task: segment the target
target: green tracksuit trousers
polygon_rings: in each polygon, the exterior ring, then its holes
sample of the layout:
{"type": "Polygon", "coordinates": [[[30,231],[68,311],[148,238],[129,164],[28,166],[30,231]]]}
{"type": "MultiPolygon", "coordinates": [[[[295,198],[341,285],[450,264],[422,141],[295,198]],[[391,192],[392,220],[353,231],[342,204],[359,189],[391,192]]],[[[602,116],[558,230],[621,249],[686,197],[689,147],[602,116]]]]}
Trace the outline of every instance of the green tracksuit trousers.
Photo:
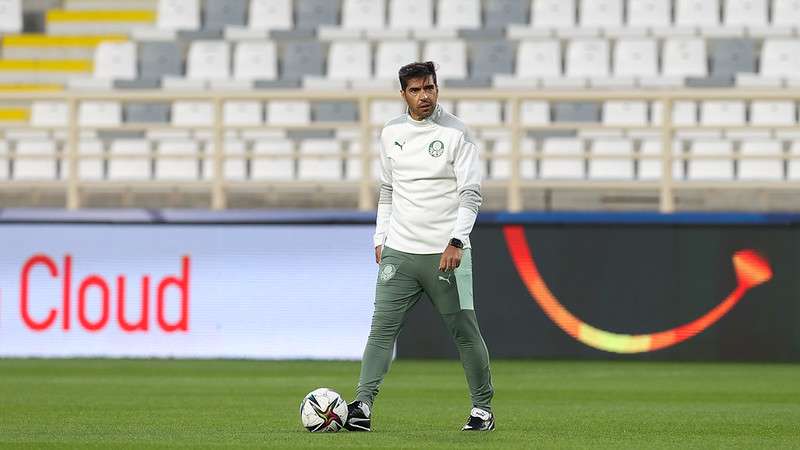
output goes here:
{"type": "Polygon", "coordinates": [[[356,399],[365,402],[371,407],[390,365],[395,342],[408,313],[424,293],[429,297],[456,343],[469,387],[473,406],[491,412],[491,401],[493,394],[488,351],[480,332],[473,306],[471,253],[469,249],[464,250],[460,266],[454,272],[442,272],[438,270],[441,254],[410,254],[384,247],[382,252],[371,329],[363,357],[356,399]]]}

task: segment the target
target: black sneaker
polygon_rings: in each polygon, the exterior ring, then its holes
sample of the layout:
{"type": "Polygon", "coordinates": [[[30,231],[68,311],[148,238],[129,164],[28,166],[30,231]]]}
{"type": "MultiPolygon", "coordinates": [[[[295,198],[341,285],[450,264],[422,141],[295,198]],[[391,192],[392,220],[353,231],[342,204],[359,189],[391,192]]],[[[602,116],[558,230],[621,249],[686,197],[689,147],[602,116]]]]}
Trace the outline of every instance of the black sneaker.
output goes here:
{"type": "Polygon", "coordinates": [[[349,404],[348,405],[348,416],[345,425],[345,429],[352,431],[371,431],[371,421],[370,417],[371,415],[369,406],[365,403],[357,400],[349,404]]]}
{"type": "Polygon", "coordinates": [[[494,415],[491,413],[478,408],[472,408],[467,422],[462,429],[462,431],[491,431],[495,429],[495,424],[494,415]]]}

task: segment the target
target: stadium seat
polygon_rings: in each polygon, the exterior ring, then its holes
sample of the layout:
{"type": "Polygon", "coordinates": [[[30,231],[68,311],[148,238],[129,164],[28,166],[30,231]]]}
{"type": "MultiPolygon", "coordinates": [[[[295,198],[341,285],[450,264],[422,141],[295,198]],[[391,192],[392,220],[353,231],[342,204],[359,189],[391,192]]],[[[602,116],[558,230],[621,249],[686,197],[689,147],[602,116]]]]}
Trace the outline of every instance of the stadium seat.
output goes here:
{"type": "Polygon", "coordinates": [[[735,38],[733,39],[726,39],[712,40],[711,65],[711,75],[717,77],[733,77],[742,72],[751,73],[756,72],[756,41],[752,39],[742,38],[735,38]]]}
{"type": "Polygon", "coordinates": [[[502,123],[502,112],[501,103],[497,101],[473,100],[462,100],[457,103],[456,111],[456,115],[468,125],[485,124],[496,125],[502,123]]]}
{"type": "Polygon", "coordinates": [[[400,67],[413,61],[417,61],[419,57],[419,48],[417,42],[412,40],[404,41],[392,40],[390,41],[380,41],[377,45],[375,71],[375,77],[379,79],[395,80],[398,76],[398,71],[400,67]]]}
{"type": "Polygon", "coordinates": [[[13,179],[20,180],[55,180],[59,178],[57,156],[57,147],[54,141],[47,139],[26,139],[24,140],[19,140],[16,145],[16,156],[13,166],[13,179]]]}
{"type": "Polygon", "coordinates": [[[720,24],[720,9],[718,0],[675,0],[675,24],[678,26],[715,26],[720,24]]]}
{"type": "Polygon", "coordinates": [[[554,122],[568,122],[572,123],[579,122],[599,122],[600,118],[600,108],[598,104],[593,102],[559,102],[554,104],[554,122]]]}
{"type": "Polygon", "coordinates": [[[56,101],[35,101],[31,103],[30,124],[36,127],[64,127],[68,125],[69,117],[69,109],[66,102],[56,101]]]}
{"type": "Polygon", "coordinates": [[[797,122],[796,104],[792,101],[760,101],[756,100],[751,103],[750,114],[750,120],[752,125],[795,125],[797,122]]]}
{"type": "MultiPolygon", "coordinates": [[[[507,138],[495,139],[491,148],[491,161],[488,161],[489,167],[487,177],[493,180],[506,180],[510,178],[511,174],[511,162],[509,158],[511,151],[511,140],[507,138]]],[[[521,179],[532,179],[536,178],[536,163],[533,157],[536,150],[536,141],[524,138],[520,140],[520,156],[519,167],[521,179]]]]}
{"type": "Polygon", "coordinates": [[[248,6],[248,0],[206,0],[203,12],[203,29],[221,30],[229,26],[244,26],[246,22],[246,17],[248,6]]]}
{"type": "Polygon", "coordinates": [[[800,21],[800,3],[796,0],[773,0],[772,5],[772,26],[788,26],[795,27],[800,21]]]}
{"type": "Polygon", "coordinates": [[[520,103],[520,120],[523,125],[544,125],[550,123],[550,107],[548,102],[542,101],[535,101],[527,100],[520,103]]]}
{"type": "Polygon", "coordinates": [[[691,77],[689,76],[703,77],[707,76],[708,72],[706,56],[706,45],[704,39],[692,38],[674,38],[665,40],[662,55],[662,74],[668,76],[691,77]]]}
{"type": "Polygon", "coordinates": [[[312,119],[316,122],[356,122],[358,118],[358,106],[356,102],[342,101],[321,101],[312,103],[312,119]]]}
{"type": "Polygon", "coordinates": [[[361,41],[338,41],[330,44],[328,56],[328,78],[335,79],[351,80],[358,79],[369,79],[372,75],[372,56],[369,42],[361,41]]]}
{"type": "Polygon", "coordinates": [[[9,149],[9,145],[7,141],[0,141],[0,180],[6,180],[10,178],[10,170],[9,149]]]}
{"type": "Polygon", "coordinates": [[[162,180],[197,180],[199,177],[199,143],[194,140],[164,140],[157,143],[157,152],[158,156],[155,163],[155,179],[162,180]]]}
{"type": "Polygon", "coordinates": [[[560,44],[558,40],[538,40],[534,41],[523,41],[518,45],[516,61],[516,76],[519,78],[531,78],[560,77],[562,72],[562,64],[560,44]]]}
{"type": "Polygon", "coordinates": [[[124,106],[124,120],[128,123],[169,123],[170,107],[169,103],[129,103],[124,106]]]}
{"type": "Polygon", "coordinates": [[[223,106],[223,121],[225,125],[242,126],[253,126],[263,124],[264,108],[261,102],[254,100],[226,101],[223,106]]]}
{"type": "Polygon", "coordinates": [[[628,0],[627,23],[629,27],[668,27],[671,23],[671,0],[628,0]]]}
{"type": "Polygon", "coordinates": [[[157,22],[158,28],[172,30],[196,30],[200,28],[200,4],[199,0],[159,0],[157,12],[158,16],[157,22]]]}
{"type": "Polygon", "coordinates": [[[275,42],[263,41],[243,41],[236,44],[234,52],[234,59],[233,74],[235,79],[242,80],[274,80],[278,75],[276,47],[275,42]]]}
{"type": "Polygon", "coordinates": [[[494,41],[475,42],[470,46],[469,71],[470,77],[474,79],[489,78],[496,74],[512,74],[514,62],[514,49],[510,42],[506,40],[494,41]]]}
{"type": "Polygon", "coordinates": [[[324,50],[322,44],[316,40],[309,42],[288,42],[283,46],[281,72],[281,77],[287,79],[301,79],[305,76],[323,76],[324,58],[324,50]]]}
{"type": "Polygon", "coordinates": [[[272,30],[285,30],[292,29],[294,25],[292,4],[292,0],[250,0],[249,12],[248,15],[249,19],[248,24],[251,29],[272,30]]]}
{"type": "Polygon", "coordinates": [[[784,178],[784,161],[781,159],[783,155],[783,149],[780,141],[772,140],[749,140],[741,143],[740,150],[740,154],[743,158],[738,162],[738,178],[742,180],[780,180],[784,178]],[[775,159],[747,159],[747,156],[771,156],[775,159]]]}
{"type": "Polygon", "coordinates": [[[183,76],[183,58],[180,50],[175,42],[162,42],[154,41],[140,43],[140,56],[139,77],[147,79],[155,79],[159,80],[166,76],[183,76]]]}
{"type": "Polygon", "coordinates": [[[374,125],[381,125],[398,116],[399,115],[404,113],[406,107],[404,103],[400,101],[388,100],[376,100],[371,102],[370,111],[371,123],[374,125]]]}
{"type": "Polygon", "coordinates": [[[544,140],[542,151],[542,156],[553,155],[568,156],[550,159],[545,158],[540,161],[540,178],[545,179],[581,179],[585,178],[585,164],[584,143],[581,139],[569,138],[549,138],[544,140]],[[571,159],[569,156],[575,156],[571,159]]]}
{"type": "MultiPolygon", "coordinates": [[[[640,152],[640,156],[645,157],[639,160],[638,179],[643,180],[654,180],[662,178],[662,164],[660,158],[662,151],[662,145],[660,140],[645,140],[641,142],[640,152]]],[[[673,158],[673,166],[672,175],[673,179],[678,180],[683,179],[684,175],[684,161],[676,158],[683,153],[680,141],[674,141],[672,146],[673,158]]]]}
{"type": "Polygon", "coordinates": [[[151,150],[150,143],[144,139],[118,139],[111,142],[110,150],[111,158],[108,163],[108,180],[145,180],[151,178],[151,150]],[[120,154],[120,157],[112,157],[120,154]]]}
{"type": "MultiPolygon", "coordinates": [[[[526,0],[484,0],[484,21],[483,26],[490,29],[495,28],[505,28],[509,25],[514,24],[523,24],[527,25],[529,22],[531,1],[526,0]]],[[[443,3],[463,3],[462,10],[466,10],[461,15],[461,21],[457,22],[450,20],[456,28],[481,28],[481,17],[480,2],[473,0],[440,0],[440,5],[443,3]],[[468,20],[463,19],[463,14],[468,14],[468,20]]],[[[439,23],[444,19],[439,15],[439,23]]],[[[450,10],[456,9],[453,6],[450,10]]]]}
{"type": "Polygon", "coordinates": [[[384,0],[343,0],[342,11],[342,27],[349,29],[383,29],[386,25],[386,8],[384,0]]]}
{"type": "MultiPolygon", "coordinates": [[[[360,157],[355,157],[351,155],[358,155],[359,148],[356,143],[355,147],[350,149],[350,157],[346,160],[345,171],[345,180],[350,181],[358,181],[361,179],[362,169],[362,163],[360,157]]],[[[379,159],[373,158],[369,175],[374,182],[380,179],[381,169],[379,159]]]]}
{"type": "Polygon", "coordinates": [[[654,77],[658,75],[658,54],[656,41],[652,39],[644,39],[640,38],[628,39],[623,38],[617,40],[614,49],[614,67],[613,72],[615,77],[654,77]]]}
{"type": "MultiPolygon", "coordinates": [[[[697,104],[692,101],[674,101],[672,109],[672,120],[674,125],[697,125],[697,104]]],[[[662,123],[662,113],[663,105],[659,102],[654,102],[652,106],[651,123],[657,126],[662,123]]]]}
{"type": "Polygon", "coordinates": [[[712,125],[731,126],[744,125],[746,122],[746,110],[744,101],[701,101],[700,118],[701,125],[712,125]]]}
{"type": "Polygon", "coordinates": [[[389,24],[391,28],[398,29],[428,29],[433,27],[433,7],[432,0],[416,0],[412,1],[404,0],[389,0],[389,24]]]}
{"type": "Polygon", "coordinates": [[[212,103],[205,101],[175,101],[172,106],[171,123],[176,126],[209,126],[213,125],[214,112],[212,103]]]}
{"type": "Polygon", "coordinates": [[[603,104],[603,123],[612,126],[629,125],[642,126],[647,125],[648,121],[647,107],[647,103],[643,101],[608,101],[603,104]]]}
{"type": "Polygon", "coordinates": [[[104,149],[102,141],[97,139],[79,140],[78,153],[81,158],[78,163],[78,169],[79,177],[83,180],[88,180],[95,181],[105,179],[104,168],[104,149]],[[92,158],[83,158],[87,156],[92,158]]]}
{"type": "Polygon", "coordinates": [[[126,80],[137,79],[137,57],[136,44],[132,42],[102,42],[95,48],[94,59],[94,78],[126,80]]]}
{"type": "Polygon", "coordinates": [[[310,121],[310,104],[306,101],[279,101],[275,100],[267,103],[267,112],[266,116],[267,122],[271,125],[307,125],[310,121]]]}
{"type": "MultiPolygon", "coordinates": [[[[226,180],[232,180],[241,181],[247,179],[247,156],[246,145],[244,141],[236,139],[226,139],[224,142],[224,154],[226,157],[223,163],[223,175],[226,180]]],[[[214,150],[213,145],[205,147],[205,158],[203,162],[202,178],[206,180],[214,179],[214,150]]]]}
{"type": "Polygon", "coordinates": [[[787,179],[795,181],[800,180],[800,140],[794,140],[790,145],[789,152],[793,159],[789,159],[787,166],[787,179]]]}
{"type": "Polygon", "coordinates": [[[600,180],[621,179],[633,179],[634,175],[633,142],[628,139],[597,139],[592,142],[590,151],[593,156],[599,156],[602,158],[589,159],[588,164],[588,174],[590,179],[600,180]],[[617,158],[608,158],[608,156],[620,156],[617,158]]]}
{"type": "Polygon", "coordinates": [[[23,27],[23,17],[21,0],[0,0],[0,33],[17,33],[21,31],[23,27]]]}
{"type": "Polygon", "coordinates": [[[230,79],[230,51],[228,43],[224,41],[193,41],[190,47],[187,60],[187,78],[197,80],[226,79],[230,79]]]}
{"type": "Polygon", "coordinates": [[[343,162],[341,158],[336,156],[341,156],[342,147],[340,141],[329,139],[306,139],[301,142],[300,147],[300,153],[312,156],[306,156],[299,160],[298,169],[298,180],[312,180],[316,181],[327,180],[339,180],[343,178],[343,162]]]}
{"type": "Polygon", "coordinates": [[[734,172],[733,153],[733,145],[731,141],[713,140],[700,140],[691,142],[690,149],[690,154],[694,156],[726,156],[731,159],[706,159],[698,158],[689,160],[687,166],[687,179],[692,180],[732,180],[734,172]]]}
{"type": "Polygon", "coordinates": [[[122,122],[122,108],[120,102],[110,101],[84,101],[80,103],[78,113],[78,123],[83,126],[97,126],[101,127],[112,126],[119,126],[122,122]]]}
{"type": "Polygon", "coordinates": [[[727,26],[764,26],[768,24],[768,7],[767,0],[725,0],[724,13],[724,24],[727,26]]]}
{"type": "Polygon", "coordinates": [[[428,41],[425,46],[423,52],[423,59],[426,61],[435,61],[439,66],[437,73],[437,80],[441,81],[449,79],[462,79],[467,77],[467,66],[466,45],[464,41],[460,40],[445,40],[441,41],[428,41]]]}
{"type": "Polygon", "coordinates": [[[285,139],[273,139],[271,140],[263,139],[256,141],[253,151],[254,158],[251,163],[251,179],[256,180],[284,181],[289,180],[293,180],[295,177],[294,145],[292,141],[285,139]]]}
{"type": "Polygon", "coordinates": [[[570,77],[608,77],[610,69],[608,40],[603,39],[572,39],[568,45],[566,59],[566,75],[570,77]]]}
{"type": "Polygon", "coordinates": [[[322,25],[338,25],[339,9],[339,2],[327,0],[295,0],[295,15],[296,17],[295,28],[300,29],[309,29],[313,30],[318,28],[322,25]]]}
{"type": "Polygon", "coordinates": [[[580,25],[583,27],[618,27],[622,25],[623,19],[623,0],[599,0],[587,1],[585,0],[580,2],[580,25]]]}
{"type": "Polygon", "coordinates": [[[772,76],[779,77],[800,77],[800,39],[766,39],[762,47],[760,63],[760,75],[768,77],[772,76]]]}
{"type": "Polygon", "coordinates": [[[575,8],[575,0],[533,0],[532,23],[535,28],[570,28],[575,26],[576,11],[575,8]]]}

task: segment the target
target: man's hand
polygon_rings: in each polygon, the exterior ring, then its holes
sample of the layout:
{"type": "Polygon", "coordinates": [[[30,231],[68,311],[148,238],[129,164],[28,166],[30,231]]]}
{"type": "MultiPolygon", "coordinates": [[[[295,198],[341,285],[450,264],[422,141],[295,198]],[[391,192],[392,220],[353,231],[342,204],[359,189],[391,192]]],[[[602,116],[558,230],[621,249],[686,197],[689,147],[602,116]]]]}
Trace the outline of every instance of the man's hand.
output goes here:
{"type": "Polygon", "coordinates": [[[380,264],[381,258],[382,249],[382,245],[380,245],[375,247],[375,260],[377,264],[380,264]]]}
{"type": "Polygon", "coordinates": [[[451,245],[448,245],[441,257],[439,266],[439,270],[445,272],[452,271],[459,267],[462,256],[462,249],[455,247],[451,245]]]}

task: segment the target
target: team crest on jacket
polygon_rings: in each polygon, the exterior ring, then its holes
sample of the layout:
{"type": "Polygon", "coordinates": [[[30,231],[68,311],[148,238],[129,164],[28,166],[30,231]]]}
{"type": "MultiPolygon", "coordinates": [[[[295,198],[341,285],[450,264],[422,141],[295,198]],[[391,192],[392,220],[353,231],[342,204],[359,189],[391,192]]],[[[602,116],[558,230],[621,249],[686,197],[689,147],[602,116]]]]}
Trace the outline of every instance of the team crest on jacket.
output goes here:
{"type": "Polygon", "coordinates": [[[380,272],[380,277],[381,281],[385,282],[393,278],[396,273],[396,268],[394,265],[390,264],[386,264],[382,269],[380,272]]]}
{"type": "Polygon", "coordinates": [[[435,140],[429,144],[428,151],[430,155],[434,157],[438,157],[442,155],[444,151],[444,143],[439,140],[435,140]]]}

